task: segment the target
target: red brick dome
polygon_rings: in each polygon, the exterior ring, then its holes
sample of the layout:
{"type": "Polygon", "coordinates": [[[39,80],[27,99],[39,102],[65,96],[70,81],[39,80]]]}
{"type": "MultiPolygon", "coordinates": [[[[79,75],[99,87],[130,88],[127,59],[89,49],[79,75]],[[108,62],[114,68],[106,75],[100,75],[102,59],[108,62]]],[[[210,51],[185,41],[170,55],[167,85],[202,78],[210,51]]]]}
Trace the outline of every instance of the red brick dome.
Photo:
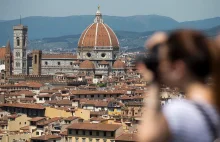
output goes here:
{"type": "Polygon", "coordinates": [[[126,67],[125,63],[119,60],[116,60],[113,65],[113,68],[116,69],[125,69],[126,67]]]}
{"type": "Polygon", "coordinates": [[[79,67],[81,69],[94,69],[95,68],[94,64],[90,61],[88,60],[86,60],[82,62],[79,67]]]}
{"type": "Polygon", "coordinates": [[[96,14],[96,19],[95,17],[94,23],[93,23],[87,27],[81,35],[81,36],[78,43],[78,47],[119,47],[119,44],[118,39],[116,35],[112,29],[106,24],[103,23],[102,15],[99,10],[98,10],[96,14]]]}

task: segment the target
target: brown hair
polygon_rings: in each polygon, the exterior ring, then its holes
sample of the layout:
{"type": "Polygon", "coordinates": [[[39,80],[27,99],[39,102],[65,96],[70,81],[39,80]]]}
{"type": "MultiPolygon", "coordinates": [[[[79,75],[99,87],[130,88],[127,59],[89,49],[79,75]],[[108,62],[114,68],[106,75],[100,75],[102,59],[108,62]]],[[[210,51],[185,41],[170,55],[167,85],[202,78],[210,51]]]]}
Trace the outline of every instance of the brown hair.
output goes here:
{"type": "Polygon", "coordinates": [[[168,49],[169,47],[168,55],[171,62],[178,60],[180,60],[184,61],[190,72],[194,77],[196,80],[205,83],[210,75],[213,80],[213,88],[215,97],[216,105],[220,113],[220,87],[218,87],[218,84],[220,84],[220,78],[219,53],[214,43],[214,41],[212,41],[200,32],[195,30],[177,30],[173,32],[172,32],[169,37],[167,41],[168,49]]]}
{"type": "Polygon", "coordinates": [[[215,96],[215,98],[216,106],[220,114],[220,85],[219,87],[220,83],[220,44],[219,46],[216,42],[212,41],[210,43],[210,49],[212,56],[212,75],[213,85],[213,89],[215,96]]]}

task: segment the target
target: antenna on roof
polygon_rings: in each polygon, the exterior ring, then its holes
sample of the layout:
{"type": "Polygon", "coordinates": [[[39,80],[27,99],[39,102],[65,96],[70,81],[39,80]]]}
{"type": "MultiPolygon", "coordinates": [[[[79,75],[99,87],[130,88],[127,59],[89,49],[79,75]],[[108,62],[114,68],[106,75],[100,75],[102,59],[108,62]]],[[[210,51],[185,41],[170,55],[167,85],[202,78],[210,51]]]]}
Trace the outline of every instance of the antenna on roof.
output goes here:
{"type": "Polygon", "coordinates": [[[20,26],[21,24],[21,14],[20,16],[20,26]]]}

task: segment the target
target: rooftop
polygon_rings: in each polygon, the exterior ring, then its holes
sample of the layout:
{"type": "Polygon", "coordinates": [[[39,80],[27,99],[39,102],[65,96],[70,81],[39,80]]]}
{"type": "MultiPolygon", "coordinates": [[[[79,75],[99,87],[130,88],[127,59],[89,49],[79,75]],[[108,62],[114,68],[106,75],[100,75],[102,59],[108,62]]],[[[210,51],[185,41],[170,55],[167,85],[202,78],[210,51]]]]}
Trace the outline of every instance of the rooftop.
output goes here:
{"type": "Polygon", "coordinates": [[[68,129],[72,129],[85,130],[90,130],[105,131],[115,131],[121,127],[123,125],[113,124],[105,124],[97,123],[99,124],[85,123],[75,123],[66,128],[68,129]]]}

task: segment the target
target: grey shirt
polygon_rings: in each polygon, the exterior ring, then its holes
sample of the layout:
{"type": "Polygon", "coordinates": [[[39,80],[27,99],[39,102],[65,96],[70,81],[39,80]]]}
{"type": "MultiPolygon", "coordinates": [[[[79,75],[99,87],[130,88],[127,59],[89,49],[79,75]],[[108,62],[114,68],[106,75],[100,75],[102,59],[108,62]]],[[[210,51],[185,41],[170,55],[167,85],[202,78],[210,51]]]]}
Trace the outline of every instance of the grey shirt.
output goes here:
{"type": "MultiPolygon", "coordinates": [[[[163,109],[163,113],[165,116],[168,123],[169,128],[171,132],[172,138],[172,142],[209,142],[213,141],[212,139],[212,135],[209,129],[209,127],[206,121],[201,113],[192,101],[186,100],[173,100],[172,103],[165,105],[163,109]]],[[[204,103],[199,103],[201,104],[203,108],[212,120],[218,130],[219,134],[220,134],[219,116],[217,112],[211,105],[204,103]]]]}

